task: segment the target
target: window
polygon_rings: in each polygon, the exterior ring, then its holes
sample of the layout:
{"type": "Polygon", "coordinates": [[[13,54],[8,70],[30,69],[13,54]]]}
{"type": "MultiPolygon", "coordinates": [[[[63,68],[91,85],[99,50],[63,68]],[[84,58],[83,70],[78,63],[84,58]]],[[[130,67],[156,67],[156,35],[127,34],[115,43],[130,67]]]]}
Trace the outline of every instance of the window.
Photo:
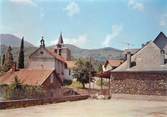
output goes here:
{"type": "Polygon", "coordinates": [[[132,67],[136,66],[136,62],[134,61],[131,62],[131,67],[132,67]]]}
{"type": "Polygon", "coordinates": [[[71,70],[69,68],[69,75],[71,75],[71,70]]]}
{"type": "Polygon", "coordinates": [[[45,52],[41,51],[40,50],[40,54],[43,54],[45,52]]]}
{"type": "Polygon", "coordinates": [[[57,53],[57,49],[55,49],[54,52],[57,53]]]}

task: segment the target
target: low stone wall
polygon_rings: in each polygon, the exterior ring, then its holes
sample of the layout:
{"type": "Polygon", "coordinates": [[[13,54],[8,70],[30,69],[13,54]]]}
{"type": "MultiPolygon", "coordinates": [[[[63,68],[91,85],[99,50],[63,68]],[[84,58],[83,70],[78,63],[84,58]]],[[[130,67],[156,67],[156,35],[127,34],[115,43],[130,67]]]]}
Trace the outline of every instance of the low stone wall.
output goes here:
{"type": "Polygon", "coordinates": [[[167,72],[152,71],[144,72],[132,72],[128,71],[130,72],[112,72],[112,77],[114,78],[111,82],[111,89],[112,93],[118,93],[133,94],[150,95],[167,95],[167,72]]]}
{"type": "Polygon", "coordinates": [[[90,96],[88,95],[77,95],[75,96],[67,96],[60,98],[50,98],[36,99],[32,99],[16,100],[4,101],[0,102],[0,109],[15,108],[24,107],[37,105],[41,105],[49,103],[55,103],[69,101],[74,101],[86,99],[90,96]]]}

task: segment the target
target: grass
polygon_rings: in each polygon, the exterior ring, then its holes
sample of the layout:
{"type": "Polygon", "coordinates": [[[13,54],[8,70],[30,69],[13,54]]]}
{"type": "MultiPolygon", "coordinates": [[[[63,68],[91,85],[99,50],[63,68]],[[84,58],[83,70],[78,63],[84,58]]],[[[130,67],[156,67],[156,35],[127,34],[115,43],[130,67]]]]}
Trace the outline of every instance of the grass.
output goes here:
{"type": "Polygon", "coordinates": [[[81,83],[77,81],[73,81],[71,85],[67,86],[69,88],[77,88],[82,89],[83,88],[81,83]]]}

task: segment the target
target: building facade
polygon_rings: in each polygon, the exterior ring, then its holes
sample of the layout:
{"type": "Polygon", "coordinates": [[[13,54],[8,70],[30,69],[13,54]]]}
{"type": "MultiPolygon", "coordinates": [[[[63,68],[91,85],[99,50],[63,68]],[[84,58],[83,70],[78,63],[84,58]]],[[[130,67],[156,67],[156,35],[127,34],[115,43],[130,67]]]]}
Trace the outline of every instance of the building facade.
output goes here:
{"type": "Polygon", "coordinates": [[[69,79],[69,71],[67,67],[67,64],[63,56],[61,56],[61,51],[58,53],[54,51],[51,51],[46,48],[44,38],[43,40],[43,36],[40,42],[41,43],[39,48],[34,51],[29,57],[29,64],[27,68],[23,69],[18,69],[16,68],[16,64],[13,65],[12,69],[0,77],[0,84],[12,84],[14,81],[16,76],[24,85],[39,86],[43,88],[43,89],[47,91],[48,95],[56,97],[57,96],[62,96],[63,94],[63,82],[65,79],[69,79]]]}
{"type": "Polygon", "coordinates": [[[151,41],[144,46],[144,47],[139,50],[133,55],[132,56],[130,52],[127,52],[127,60],[118,67],[115,69],[111,71],[111,76],[109,76],[113,79],[111,82],[111,89],[113,93],[122,93],[135,94],[154,95],[167,95],[167,65],[166,61],[167,59],[166,55],[167,55],[166,49],[167,45],[167,37],[161,32],[156,38],[155,40],[151,41]]]}

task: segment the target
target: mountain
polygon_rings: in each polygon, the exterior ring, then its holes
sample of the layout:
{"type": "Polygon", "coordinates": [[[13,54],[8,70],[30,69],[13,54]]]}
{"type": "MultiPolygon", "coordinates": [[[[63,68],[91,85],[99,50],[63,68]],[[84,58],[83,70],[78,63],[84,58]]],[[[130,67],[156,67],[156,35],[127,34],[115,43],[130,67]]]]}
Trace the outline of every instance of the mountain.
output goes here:
{"type": "MultiPolygon", "coordinates": [[[[122,55],[122,53],[123,51],[109,47],[97,49],[82,49],[78,47],[71,44],[65,44],[65,47],[67,47],[71,50],[72,58],[88,58],[90,57],[103,62],[107,59],[111,58],[115,59],[119,59],[123,58],[122,55]]],[[[12,49],[12,51],[14,58],[15,61],[18,61],[18,56],[20,45],[20,43],[21,39],[13,35],[9,34],[0,34],[1,47],[0,54],[1,55],[5,54],[6,51],[9,45],[11,45],[12,49]]],[[[38,48],[34,46],[30,43],[26,41],[25,42],[25,64],[29,63],[28,62],[28,56],[38,48]]],[[[49,46],[48,49],[50,49],[54,48],[54,46],[49,46]]]]}
{"type": "MultiPolygon", "coordinates": [[[[124,58],[122,56],[122,52],[124,51],[116,49],[109,47],[97,49],[82,49],[78,47],[71,44],[65,44],[65,47],[68,47],[71,51],[73,57],[76,58],[87,58],[91,57],[96,59],[97,60],[102,61],[106,61],[104,60],[111,58],[116,59],[120,59],[124,58]]],[[[51,46],[48,48],[52,48],[55,46],[51,46]]]]}
{"type": "MultiPolygon", "coordinates": [[[[20,47],[21,39],[18,37],[14,35],[8,34],[0,34],[0,45],[3,46],[1,45],[9,46],[10,45],[12,47],[20,47]]],[[[24,46],[27,47],[34,47],[34,45],[24,40],[24,46]]]]}
{"type": "MultiPolygon", "coordinates": [[[[29,55],[37,49],[36,47],[25,47],[24,51],[25,50],[24,54],[25,56],[25,65],[29,64],[28,63],[28,59],[29,55]]],[[[12,47],[12,53],[14,58],[14,62],[15,60],[17,63],[18,59],[18,58],[20,47],[12,47]]],[[[8,46],[2,45],[0,49],[0,56],[6,53],[6,52],[8,48],[8,46]]]]}

